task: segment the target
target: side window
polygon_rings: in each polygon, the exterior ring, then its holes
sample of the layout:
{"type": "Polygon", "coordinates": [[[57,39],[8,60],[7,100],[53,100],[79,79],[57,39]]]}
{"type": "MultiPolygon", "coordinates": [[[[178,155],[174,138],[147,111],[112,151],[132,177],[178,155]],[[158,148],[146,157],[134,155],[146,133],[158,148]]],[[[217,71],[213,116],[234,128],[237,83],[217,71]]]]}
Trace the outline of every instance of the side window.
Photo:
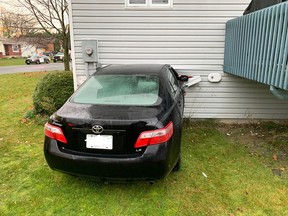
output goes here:
{"type": "Polygon", "coordinates": [[[169,70],[167,70],[168,82],[169,82],[172,95],[175,95],[179,87],[178,81],[177,80],[174,74],[169,70]]]}

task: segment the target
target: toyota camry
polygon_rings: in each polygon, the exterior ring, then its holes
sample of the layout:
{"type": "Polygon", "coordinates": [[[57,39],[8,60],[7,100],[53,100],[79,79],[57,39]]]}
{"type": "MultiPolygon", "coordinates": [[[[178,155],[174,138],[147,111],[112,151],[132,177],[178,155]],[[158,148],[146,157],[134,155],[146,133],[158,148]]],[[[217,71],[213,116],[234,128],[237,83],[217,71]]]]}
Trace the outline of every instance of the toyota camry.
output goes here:
{"type": "Polygon", "coordinates": [[[101,179],[153,180],[165,177],[172,171],[180,168],[180,156],[184,103],[184,96],[183,83],[189,79],[186,75],[179,76],[175,70],[169,65],[110,65],[96,71],[88,80],[84,82],[70,98],[57,112],[53,114],[45,125],[44,153],[48,164],[52,169],[73,175],[97,177],[101,179]]]}

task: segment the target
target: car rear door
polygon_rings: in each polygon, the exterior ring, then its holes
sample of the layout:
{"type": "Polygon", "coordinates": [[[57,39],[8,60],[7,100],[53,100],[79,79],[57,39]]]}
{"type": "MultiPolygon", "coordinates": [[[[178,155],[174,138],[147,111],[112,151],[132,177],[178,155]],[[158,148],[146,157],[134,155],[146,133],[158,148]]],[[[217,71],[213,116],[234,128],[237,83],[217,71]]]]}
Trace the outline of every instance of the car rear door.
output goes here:
{"type": "Polygon", "coordinates": [[[172,101],[170,109],[171,110],[170,117],[173,122],[174,130],[171,142],[172,145],[169,146],[170,150],[169,161],[171,161],[171,164],[175,164],[178,159],[179,159],[181,144],[182,125],[183,121],[183,112],[184,104],[183,95],[180,84],[176,76],[170,68],[167,68],[166,72],[165,70],[165,74],[167,81],[167,89],[171,97],[172,101]]]}

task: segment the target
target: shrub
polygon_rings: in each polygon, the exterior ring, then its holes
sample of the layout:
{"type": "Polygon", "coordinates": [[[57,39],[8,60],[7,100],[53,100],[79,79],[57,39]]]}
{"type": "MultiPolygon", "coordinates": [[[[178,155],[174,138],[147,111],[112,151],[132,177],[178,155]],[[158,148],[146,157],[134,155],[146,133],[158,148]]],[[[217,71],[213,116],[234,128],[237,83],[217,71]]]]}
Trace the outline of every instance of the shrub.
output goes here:
{"type": "Polygon", "coordinates": [[[54,73],[50,73],[43,77],[38,83],[34,92],[33,99],[33,103],[36,114],[44,114],[51,115],[63,105],[73,92],[73,77],[71,72],[58,72],[54,73]]]}

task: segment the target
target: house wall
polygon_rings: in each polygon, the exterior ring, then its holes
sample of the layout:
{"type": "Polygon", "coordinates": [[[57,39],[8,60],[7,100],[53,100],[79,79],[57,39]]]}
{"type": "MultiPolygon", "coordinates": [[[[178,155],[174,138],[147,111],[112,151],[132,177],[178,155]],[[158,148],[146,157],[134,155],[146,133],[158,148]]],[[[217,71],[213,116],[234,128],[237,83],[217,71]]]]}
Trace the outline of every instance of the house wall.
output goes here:
{"type": "Polygon", "coordinates": [[[0,41],[0,58],[3,58],[5,54],[5,51],[4,46],[2,41],[0,41]]]}
{"type": "Polygon", "coordinates": [[[54,51],[54,44],[53,43],[49,43],[48,42],[47,47],[45,51],[49,52],[54,51]]]}
{"type": "MultiPolygon", "coordinates": [[[[178,72],[194,76],[201,76],[202,82],[187,89],[185,113],[186,117],[197,118],[248,119],[288,119],[288,102],[277,99],[269,92],[269,86],[263,85],[227,74],[223,72],[224,47],[225,39],[225,25],[226,21],[241,15],[251,0],[174,0],[173,7],[168,9],[146,8],[125,8],[125,0],[71,0],[70,5],[70,14],[72,46],[73,68],[76,87],[85,80],[85,67],[82,57],[81,41],[87,39],[98,40],[99,62],[103,64],[164,63],[171,64],[178,72]],[[222,74],[222,81],[218,83],[212,83],[208,81],[208,75],[215,72],[222,74]]],[[[90,73],[96,70],[93,64],[89,66],[90,73]]]]}
{"type": "Polygon", "coordinates": [[[22,56],[21,47],[22,46],[18,45],[18,51],[14,52],[12,46],[14,45],[10,44],[4,44],[5,52],[6,56],[9,57],[15,57],[22,56]]]}
{"type": "Polygon", "coordinates": [[[23,43],[21,44],[22,52],[22,57],[27,57],[33,55],[33,53],[37,52],[36,51],[36,46],[34,45],[32,45],[28,43],[23,43]]]}

